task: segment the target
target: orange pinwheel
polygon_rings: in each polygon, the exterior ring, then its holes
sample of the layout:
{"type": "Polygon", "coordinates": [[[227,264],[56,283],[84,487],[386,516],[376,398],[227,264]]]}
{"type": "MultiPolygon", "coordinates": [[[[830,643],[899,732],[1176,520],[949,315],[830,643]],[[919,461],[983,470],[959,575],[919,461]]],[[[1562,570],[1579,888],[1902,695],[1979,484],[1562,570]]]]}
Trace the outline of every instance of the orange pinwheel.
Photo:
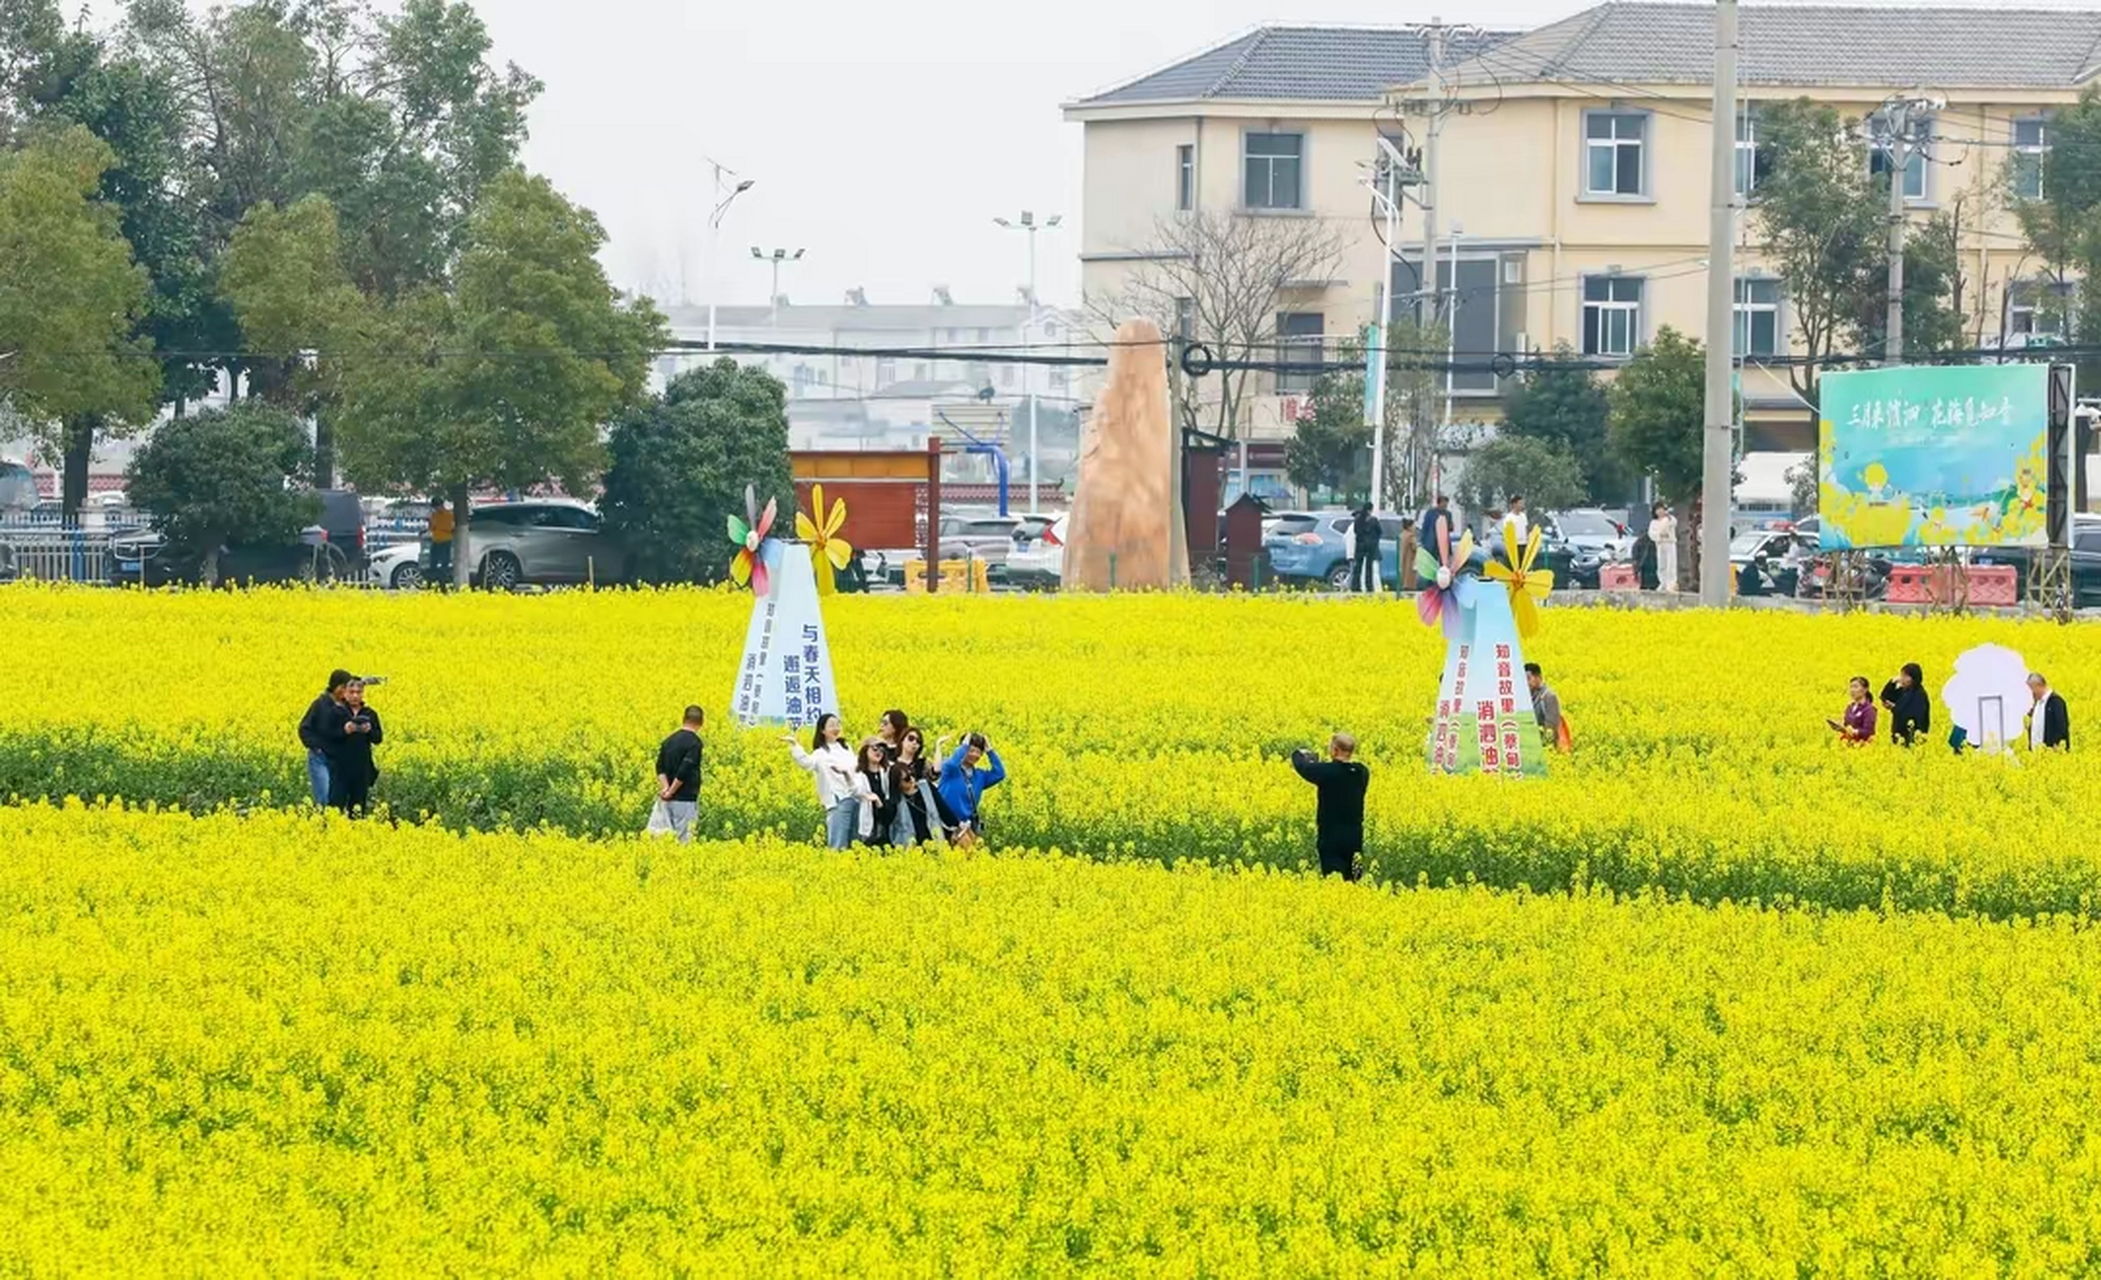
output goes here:
{"type": "Polygon", "coordinates": [[[1520,638],[1528,638],[1537,632],[1539,625],[1537,602],[1545,599],[1553,587],[1553,572],[1546,568],[1534,568],[1542,542],[1542,527],[1533,525],[1520,553],[1517,547],[1517,529],[1514,521],[1505,521],[1502,540],[1505,559],[1491,559],[1485,568],[1486,576],[1505,584],[1509,593],[1514,619],[1520,638]]]}
{"type": "Polygon", "coordinates": [[[852,545],[838,535],[846,519],[844,499],[835,499],[828,513],[825,508],[822,484],[815,484],[811,491],[812,512],[822,521],[822,525],[798,509],[796,516],[797,537],[810,544],[819,594],[829,594],[835,590],[835,573],[848,567],[853,555],[852,545]]]}

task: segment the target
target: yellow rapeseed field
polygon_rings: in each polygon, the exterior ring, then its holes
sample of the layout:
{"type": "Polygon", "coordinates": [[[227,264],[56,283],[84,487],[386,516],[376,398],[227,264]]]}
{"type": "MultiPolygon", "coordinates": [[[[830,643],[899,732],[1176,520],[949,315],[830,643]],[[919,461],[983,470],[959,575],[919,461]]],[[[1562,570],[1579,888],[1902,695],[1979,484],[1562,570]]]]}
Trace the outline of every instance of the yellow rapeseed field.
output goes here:
{"type": "MultiPolygon", "coordinates": [[[[2101,688],[2101,651],[2088,628],[1984,619],[1551,609],[1527,655],[1544,663],[1577,729],[1577,753],[1539,782],[1429,779],[1419,763],[1443,648],[1404,603],[1180,595],[1106,598],[834,597],[826,611],[848,723],[863,734],[893,705],[939,733],[986,730],[1013,775],[987,805],[994,842],[1096,855],[1296,866],[1311,857],[1311,796],[1282,758],[1342,727],[1358,734],[1373,769],[1369,862],[1388,881],[1664,890],[1684,897],[2014,914],[2092,911],[2101,901],[2101,865],[2088,815],[2101,811],[2101,782],[2079,757],[2008,762],[1839,746],[1824,727],[1855,673],[1879,683],[1905,661],[1922,662],[1936,692],[1957,652],[1989,640],[2019,648],[2071,701],[2077,742],[2101,688]]],[[[0,588],[6,679],[0,694],[0,796],[110,796],[197,809],[294,805],[307,789],[293,725],[332,666],[389,677],[373,698],[389,725],[377,795],[399,814],[475,829],[551,827],[585,835],[640,829],[654,747],[689,700],[710,708],[702,825],[710,835],[814,834],[815,800],[771,732],[737,733],[725,715],[751,597],[727,591],[571,593],[536,598],[293,592],[155,594],[0,588]]]]}
{"type": "Polygon", "coordinates": [[[1699,906],[1641,897],[1377,889],[1251,870],[976,855],[845,856],[775,841],[674,845],[541,834],[473,835],[275,812],[199,819],[75,806],[0,807],[0,1273],[1045,1274],[1086,1266],[1177,1275],[2071,1275],[2101,1268],[2100,953],[2086,924],[1699,906]]]}

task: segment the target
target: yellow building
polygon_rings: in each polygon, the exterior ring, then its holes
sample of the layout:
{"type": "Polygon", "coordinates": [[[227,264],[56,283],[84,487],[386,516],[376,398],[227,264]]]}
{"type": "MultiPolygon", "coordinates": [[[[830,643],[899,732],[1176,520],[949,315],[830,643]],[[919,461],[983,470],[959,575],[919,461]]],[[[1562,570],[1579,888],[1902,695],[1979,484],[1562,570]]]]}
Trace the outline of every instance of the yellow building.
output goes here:
{"type": "MultiPolygon", "coordinates": [[[[1437,175],[1439,285],[1448,297],[1458,364],[1566,345],[1608,361],[1625,357],[1665,325],[1705,339],[1713,6],[1610,2],[1529,33],[1455,36],[1443,61],[1437,175]]],[[[1400,262],[1390,264],[1365,185],[1382,134],[1420,148],[1432,89],[1421,31],[1272,26],[1253,31],[1168,68],[1066,106],[1066,117],[1084,124],[1083,285],[1092,301],[1116,297],[1157,260],[1163,222],[1195,213],[1318,221],[1346,246],[1329,278],[1297,282],[1277,298],[1279,331],[1296,352],[1354,333],[1372,316],[1374,288],[1390,265],[1392,297],[1414,294],[1424,231],[1419,209],[1408,207],[1400,262]]],[[[2072,101],[2096,71],[2101,12],[1769,6],[1742,9],[1737,185],[1756,184],[1758,104],[1807,96],[1857,119],[1898,93],[1937,98],[1928,151],[1905,169],[1914,218],[1942,209],[1959,216],[1964,332],[1977,346],[2020,345],[2038,326],[2039,261],[2025,250],[2011,207],[2048,157],[2048,113],[2072,101]]],[[[1792,349],[1788,304],[1739,220],[1738,327],[1749,448],[1808,449],[1812,418],[1783,373],[1760,363],[1792,349]]],[[[1236,424],[1253,439],[1283,438],[1304,379],[1261,375],[1236,424]]],[[[1459,420],[1494,421],[1503,384],[1499,371],[1476,367],[1449,375],[1459,420]]],[[[1880,169],[1880,155],[1863,143],[1860,163],[1880,169]]]]}

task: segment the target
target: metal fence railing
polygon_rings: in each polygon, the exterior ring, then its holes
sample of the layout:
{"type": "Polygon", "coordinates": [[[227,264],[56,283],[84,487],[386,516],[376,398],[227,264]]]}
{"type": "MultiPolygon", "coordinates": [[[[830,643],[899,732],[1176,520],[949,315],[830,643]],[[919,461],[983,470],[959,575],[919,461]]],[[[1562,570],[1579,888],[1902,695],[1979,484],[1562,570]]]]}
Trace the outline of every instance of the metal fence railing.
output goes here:
{"type": "Polygon", "coordinates": [[[69,526],[51,521],[10,521],[0,522],[0,578],[33,578],[41,581],[108,584],[111,568],[109,550],[113,535],[111,530],[69,526]]]}

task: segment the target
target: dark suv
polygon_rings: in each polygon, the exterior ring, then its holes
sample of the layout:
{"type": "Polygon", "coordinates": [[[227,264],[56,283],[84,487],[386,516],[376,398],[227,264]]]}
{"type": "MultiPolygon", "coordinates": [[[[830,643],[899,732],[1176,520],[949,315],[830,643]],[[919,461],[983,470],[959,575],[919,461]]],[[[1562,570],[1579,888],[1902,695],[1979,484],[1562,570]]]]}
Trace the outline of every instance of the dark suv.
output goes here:
{"type": "MultiPolygon", "coordinates": [[[[349,489],[316,491],[322,507],[315,523],[304,529],[297,542],[281,545],[222,546],[217,562],[220,582],[257,584],[336,581],[362,572],[367,560],[364,517],[359,496],[349,489]]],[[[116,534],[109,543],[109,579],[114,584],[152,586],[197,583],[201,565],[172,563],[166,554],[166,539],[158,529],[147,528],[116,534]]]]}

